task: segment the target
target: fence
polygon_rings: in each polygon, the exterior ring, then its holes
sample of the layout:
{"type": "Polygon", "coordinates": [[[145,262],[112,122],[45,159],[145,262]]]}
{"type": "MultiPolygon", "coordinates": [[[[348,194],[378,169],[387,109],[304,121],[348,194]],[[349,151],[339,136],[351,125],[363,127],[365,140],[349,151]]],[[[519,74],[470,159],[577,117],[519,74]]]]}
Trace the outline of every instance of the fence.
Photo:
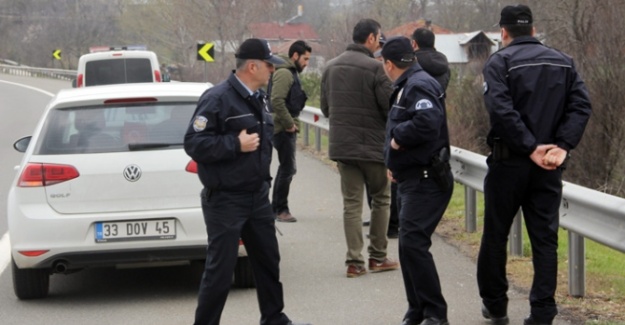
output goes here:
{"type": "Polygon", "coordinates": [[[76,78],[76,71],[72,70],[51,69],[43,68],[36,68],[24,66],[14,65],[10,65],[0,64],[0,73],[22,76],[31,77],[48,78],[53,79],[68,80],[72,80],[76,78]]]}
{"type": "MultiPolygon", "coordinates": [[[[581,297],[585,295],[585,237],[621,252],[625,252],[625,199],[613,196],[570,183],[564,182],[562,199],[560,209],[560,226],[568,231],[568,264],[569,294],[575,297],[581,297]]],[[[464,185],[465,197],[465,231],[470,232],[475,232],[477,227],[477,192],[483,192],[483,183],[487,172],[486,157],[460,148],[452,147],[451,166],[455,181],[464,185]]],[[[304,144],[309,146],[309,136],[311,127],[315,134],[315,147],[317,151],[321,151],[321,130],[329,130],[329,121],[324,117],[319,109],[307,106],[300,116],[300,120],[305,123],[303,131],[304,144]]],[[[510,254],[522,256],[522,231],[521,212],[519,211],[512,226],[509,238],[510,248],[510,254]]]]}

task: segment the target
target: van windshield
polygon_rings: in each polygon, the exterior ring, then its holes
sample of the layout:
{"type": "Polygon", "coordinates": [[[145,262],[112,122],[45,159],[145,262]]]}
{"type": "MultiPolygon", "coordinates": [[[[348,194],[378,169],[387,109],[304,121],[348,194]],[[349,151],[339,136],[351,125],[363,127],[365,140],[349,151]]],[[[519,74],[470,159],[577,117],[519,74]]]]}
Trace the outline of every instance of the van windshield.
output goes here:
{"type": "Polygon", "coordinates": [[[85,68],[85,86],[107,85],[112,84],[137,83],[154,82],[152,69],[150,60],[146,58],[130,58],[124,59],[120,59],[98,60],[87,62],[85,68]]]}

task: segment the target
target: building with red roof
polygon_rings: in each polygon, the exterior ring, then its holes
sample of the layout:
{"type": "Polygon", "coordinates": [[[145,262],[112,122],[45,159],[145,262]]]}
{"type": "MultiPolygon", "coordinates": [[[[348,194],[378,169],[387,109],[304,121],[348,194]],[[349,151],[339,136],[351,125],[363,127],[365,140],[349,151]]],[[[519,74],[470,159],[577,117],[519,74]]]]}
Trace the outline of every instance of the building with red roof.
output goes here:
{"type": "Polygon", "coordinates": [[[453,34],[454,32],[450,30],[434,24],[432,24],[430,20],[420,19],[415,21],[396,27],[392,29],[383,31],[386,37],[401,36],[411,37],[413,32],[418,28],[427,28],[431,29],[434,34],[453,34]]]}
{"type": "Polygon", "coordinates": [[[312,41],[318,42],[320,40],[319,36],[313,28],[308,23],[284,23],[271,22],[267,23],[256,23],[248,25],[252,37],[266,39],[269,43],[278,42],[282,42],[299,40],[312,41]]]}

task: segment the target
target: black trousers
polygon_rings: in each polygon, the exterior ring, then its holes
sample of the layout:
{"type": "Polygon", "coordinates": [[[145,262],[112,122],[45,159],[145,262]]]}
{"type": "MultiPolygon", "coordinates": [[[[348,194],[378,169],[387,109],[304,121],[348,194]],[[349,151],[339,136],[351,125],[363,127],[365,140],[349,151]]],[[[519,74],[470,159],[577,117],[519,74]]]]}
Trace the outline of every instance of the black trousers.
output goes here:
{"type": "Polygon", "coordinates": [[[516,213],[521,207],[531,243],[534,269],[534,277],[530,295],[531,315],[541,322],[550,323],[557,313],[554,296],[557,283],[557,250],[558,244],[559,210],[562,194],[562,170],[547,171],[534,164],[529,158],[517,157],[501,161],[494,161],[491,155],[487,160],[489,168],[484,184],[485,206],[484,228],[478,260],[477,277],[480,294],[484,304],[495,317],[506,315],[508,299],[507,295],[508,283],[506,276],[507,250],[508,235],[516,213]]]}
{"type": "Polygon", "coordinates": [[[278,154],[279,165],[273,186],[272,203],[273,210],[275,214],[279,214],[283,212],[290,212],[288,204],[288,197],[292,180],[296,172],[296,157],[295,159],[296,147],[297,133],[283,132],[278,132],[280,133],[274,134],[273,145],[278,154]]]}
{"type": "MultiPolygon", "coordinates": [[[[447,319],[447,305],[442,293],[439,278],[432,255],[429,250],[432,244],[431,238],[447,207],[453,191],[453,186],[447,189],[443,189],[431,178],[411,178],[398,183],[398,196],[401,201],[401,208],[399,214],[399,256],[406,294],[409,306],[404,318],[418,323],[429,317],[447,319]]],[[[450,171],[448,177],[453,178],[450,171]]]]}
{"type": "Polygon", "coordinates": [[[202,197],[202,207],[208,235],[208,246],[206,263],[199,291],[198,302],[195,317],[195,325],[218,325],[228,294],[238,256],[239,238],[243,241],[251,262],[256,283],[258,299],[261,315],[260,325],[284,325],[289,323],[289,319],[282,311],[284,306],[282,285],[279,279],[279,266],[280,258],[275,226],[275,218],[268,198],[269,184],[265,183],[259,192],[238,192],[216,191],[202,197]]]}
{"type": "Polygon", "coordinates": [[[390,214],[389,221],[388,234],[394,233],[398,233],[399,223],[399,212],[401,208],[401,200],[397,193],[398,184],[395,182],[391,182],[391,199],[390,214]]]}

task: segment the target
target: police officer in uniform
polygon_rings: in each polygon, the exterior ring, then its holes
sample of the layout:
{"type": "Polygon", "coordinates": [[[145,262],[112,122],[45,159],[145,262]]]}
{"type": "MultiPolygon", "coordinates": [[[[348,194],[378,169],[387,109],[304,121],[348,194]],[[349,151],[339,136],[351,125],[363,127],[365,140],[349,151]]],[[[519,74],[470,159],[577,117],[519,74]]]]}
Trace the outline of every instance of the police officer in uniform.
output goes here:
{"type": "Polygon", "coordinates": [[[506,269],[507,255],[506,246],[511,225],[518,210],[522,210],[531,243],[535,275],[530,293],[531,314],[524,321],[524,325],[551,324],[557,312],[554,296],[557,283],[557,256],[559,217],[559,209],[562,193],[562,168],[567,155],[580,141],[591,112],[591,106],[586,87],[580,78],[570,57],[554,49],[546,47],[533,37],[535,31],[532,24],[533,17],[530,8],[524,5],[503,7],[500,20],[503,48],[488,59],[483,72],[485,81],[484,98],[490,117],[491,128],[487,140],[493,152],[487,157],[488,171],[484,184],[485,204],[484,228],[478,260],[477,277],[481,299],[483,316],[498,325],[508,324],[507,309],[508,303],[506,269]]]}
{"type": "Polygon", "coordinates": [[[201,197],[202,208],[208,235],[208,243],[206,263],[200,287],[194,325],[218,325],[227,298],[238,254],[239,238],[243,240],[251,262],[257,287],[261,317],[260,325],[294,325],[283,312],[283,291],[279,276],[280,255],[275,230],[275,220],[269,198],[273,124],[268,108],[266,95],[260,88],[267,85],[275,64],[284,63],[281,59],[273,56],[267,42],[260,39],[247,39],[240,46],[235,55],[237,59],[236,70],[228,79],[207,90],[200,98],[190,126],[185,136],[184,149],[198,164],[198,175],[204,187],[201,197]]]}
{"type": "Polygon", "coordinates": [[[439,278],[433,258],[429,250],[431,246],[431,237],[443,215],[450,200],[453,190],[453,178],[449,165],[449,151],[450,147],[445,109],[444,92],[440,84],[424,70],[417,62],[409,39],[405,37],[390,38],[382,49],[383,61],[385,72],[394,83],[395,89],[391,97],[391,107],[386,129],[385,154],[385,162],[393,178],[398,184],[398,195],[402,203],[399,215],[399,249],[400,263],[409,307],[404,317],[402,325],[447,325],[447,304],[442,294],[439,278]]]}

